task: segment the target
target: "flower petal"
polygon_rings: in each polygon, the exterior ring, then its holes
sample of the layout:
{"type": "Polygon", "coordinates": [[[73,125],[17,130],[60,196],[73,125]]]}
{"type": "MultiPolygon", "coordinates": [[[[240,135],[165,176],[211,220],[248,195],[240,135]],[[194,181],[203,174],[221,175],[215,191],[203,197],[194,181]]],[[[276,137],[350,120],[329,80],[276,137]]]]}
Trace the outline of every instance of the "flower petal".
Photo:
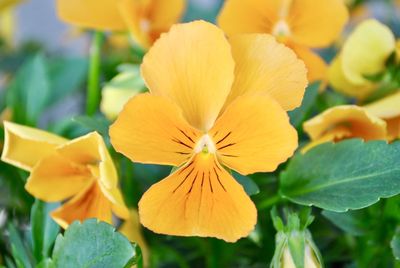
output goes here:
{"type": "Polygon", "coordinates": [[[241,0],[226,0],[222,9],[218,17],[218,25],[229,35],[241,33],[272,33],[274,25],[279,19],[280,11],[282,7],[282,0],[270,0],[266,1],[258,0],[249,0],[245,1],[241,0]]]}
{"type": "Polygon", "coordinates": [[[221,109],[231,89],[234,77],[234,65],[229,44],[222,31],[212,24],[202,21],[196,21],[189,23],[176,25],[172,27],[169,33],[162,35],[145,56],[141,69],[143,77],[152,93],[158,95],[167,97],[174,101],[182,110],[184,116],[192,126],[205,131],[211,128],[221,109]]]}
{"type": "Polygon", "coordinates": [[[53,202],[62,201],[78,193],[83,188],[94,181],[94,179],[89,169],[85,166],[74,163],[65,158],[61,154],[55,153],[44,158],[33,168],[25,186],[25,189],[32,195],[37,198],[47,202],[53,202]]]}
{"type": "Polygon", "coordinates": [[[5,162],[25,170],[30,171],[37,162],[46,156],[54,152],[54,150],[57,146],[67,142],[68,140],[56,135],[41,130],[28,127],[9,122],[4,122],[5,134],[5,143],[1,159],[5,162]]]}
{"type": "Polygon", "coordinates": [[[365,84],[367,80],[363,77],[366,75],[373,75],[379,73],[384,69],[386,60],[395,49],[395,38],[389,27],[373,19],[371,19],[363,22],[356,28],[345,42],[341,55],[343,72],[346,78],[354,84],[359,85],[365,84]]]}
{"type": "Polygon", "coordinates": [[[248,235],[256,224],[257,212],[253,203],[244,191],[243,187],[225,170],[221,166],[217,161],[215,155],[201,153],[194,156],[192,160],[169,176],[151,187],[143,196],[139,203],[139,211],[141,223],[146,227],[157,233],[173,235],[188,236],[216,237],[229,242],[235,242],[240,238],[248,235]]]}
{"type": "Polygon", "coordinates": [[[126,29],[126,25],[121,17],[117,7],[117,1],[113,0],[104,0],[100,1],[94,0],[57,0],[57,11],[60,18],[64,21],[80,27],[97,29],[100,30],[122,30],[126,29]]]}
{"type": "Polygon", "coordinates": [[[303,62],[299,60],[293,51],[285,46],[277,42],[273,36],[262,34],[248,34],[244,35],[236,35],[231,37],[230,41],[232,48],[232,53],[236,64],[235,71],[235,80],[230,94],[227,101],[228,104],[239,96],[246,93],[263,92],[267,93],[281,104],[285,110],[293,110],[301,104],[305,89],[307,85],[306,69],[303,62]]]}
{"type": "Polygon", "coordinates": [[[399,117],[388,119],[385,120],[387,124],[387,129],[388,141],[392,141],[398,139],[400,139],[400,115],[399,117]]]}
{"type": "Polygon", "coordinates": [[[112,224],[112,217],[111,204],[108,199],[104,197],[96,183],[90,185],[85,189],[82,190],[80,194],[77,195],[66,203],[51,213],[52,218],[63,228],[65,229],[73,222],[77,220],[82,222],[87,219],[94,218],[112,224]]]}
{"type": "Polygon", "coordinates": [[[327,80],[327,76],[328,70],[327,65],[323,59],[316,53],[314,52],[310,49],[309,48],[298,45],[293,45],[289,47],[291,47],[297,55],[305,64],[308,71],[307,76],[310,83],[317,81],[325,81],[327,80]]]}
{"type": "Polygon", "coordinates": [[[374,140],[385,139],[386,135],[386,122],[371,114],[361,107],[353,105],[343,105],[331,108],[325,111],[321,114],[305,122],[303,126],[305,132],[310,136],[311,140],[317,140],[326,134],[336,129],[345,127],[351,131],[351,136],[347,136],[347,138],[362,138],[365,140],[374,140]]]}
{"type": "Polygon", "coordinates": [[[167,32],[171,26],[179,21],[183,14],[185,10],[186,4],[186,0],[159,0],[154,2],[151,11],[150,18],[151,22],[151,26],[153,33],[154,37],[158,37],[162,32],[167,32]]]}
{"type": "Polygon", "coordinates": [[[358,99],[363,99],[367,97],[375,88],[373,84],[367,81],[363,84],[358,85],[354,84],[346,78],[343,72],[341,56],[339,56],[334,59],[329,67],[328,72],[328,78],[331,86],[337,91],[344,94],[352,97],[356,97],[358,99]]]}
{"type": "Polygon", "coordinates": [[[400,92],[393,94],[365,106],[364,107],[367,111],[374,115],[384,119],[389,119],[394,118],[400,116],[400,92]]]}
{"type": "Polygon", "coordinates": [[[343,1],[344,0],[326,0],[322,1],[308,0],[293,0],[290,9],[287,20],[292,34],[291,39],[294,42],[305,46],[317,48],[321,47],[325,47],[331,44],[339,36],[349,17],[348,11],[343,1]]]}
{"type": "Polygon", "coordinates": [[[290,125],[288,115],[275,100],[267,96],[256,95],[239,97],[229,106],[218,120],[210,133],[217,149],[217,153],[223,164],[235,170],[244,175],[257,172],[267,172],[274,171],[278,165],[284,162],[293,154],[297,147],[297,131],[290,125]]]}
{"type": "Polygon", "coordinates": [[[166,98],[149,94],[140,94],[129,101],[124,108],[115,122],[110,128],[111,143],[115,149],[135,162],[161,164],[179,166],[190,158],[196,143],[200,135],[199,131],[190,126],[185,120],[180,109],[171,101],[166,98]]]}

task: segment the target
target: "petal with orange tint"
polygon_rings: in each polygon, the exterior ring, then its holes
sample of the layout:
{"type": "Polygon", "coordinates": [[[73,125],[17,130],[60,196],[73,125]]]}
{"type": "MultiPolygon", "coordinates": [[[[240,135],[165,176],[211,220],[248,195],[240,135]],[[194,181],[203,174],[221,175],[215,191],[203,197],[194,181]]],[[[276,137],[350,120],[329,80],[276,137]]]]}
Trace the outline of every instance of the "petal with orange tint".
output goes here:
{"type": "Polygon", "coordinates": [[[37,198],[47,202],[52,202],[61,201],[74,195],[81,191],[86,186],[92,183],[94,179],[90,171],[86,166],[77,164],[70,161],[57,153],[55,153],[44,158],[33,168],[25,186],[26,190],[32,195],[37,198]]]}
{"type": "Polygon", "coordinates": [[[228,106],[224,113],[218,120],[210,133],[217,150],[217,154],[224,165],[239,172],[244,175],[257,172],[267,172],[274,171],[278,165],[284,162],[293,154],[297,147],[297,131],[290,125],[288,115],[275,100],[267,96],[257,95],[238,97],[233,103],[228,106]]]}
{"type": "Polygon", "coordinates": [[[1,159],[5,162],[28,171],[32,169],[37,162],[46,156],[54,152],[56,147],[67,142],[68,140],[56,135],[41,130],[28,127],[9,122],[4,122],[5,134],[5,141],[1,159]]]}
{"type": "Polygon", "coordinates": [[[223,33],[220,29],[210,23],[202,21],[197,21],[173,26],[169,32],[161,36],[145,56],[141,69],[143,77],[152,93],[156,95],[167,97],[174,101],[182,110],[184,116],[192,126],[205,131],[211,128],[221,109],[230,91],[234,78],[234,62],[232,58],[230,46],[223,33]]]}
{"type": "Polygon", "coordinates": [[[328,78],[331,85],[335,90],[348,96],[355,97],[361,100],[365,98],[375,90],[375,86],[367,80],[365,84],[359,85],[354,84],[346,78],[343,72],[342,63],[341,57],[339,56],[334,59],[329,67],[328,72],[328,78]]]}
{"type": "Polygon", "coordinates": [[[151,28],[153,32],[159,32],[157,33],[167,32],[171,26],[179,21],[183,14],[185,10],[186,4],[186,0],[158,0],[153,3],[150,14],[149,15],[149,19],[151,23],[151,28]]]}
{"type": "Polygon", "coordinates": [[[344,127],[350,130],[352,138],[362,138],[365,140],[374,140],[385,139],[386,135],[386,123],[381,119],[366,111],[368,110],[361,107],[353,105],[343,105],[331,108],[325,111],[321,114],[305,122],[303,126],[305,132],[310,136],[311,140],[317,140],[334,129],[340,127],[344,127]]]}
{"type": "Polygon", "coordinates": [[[264,34],[248,34],[244,35],[236,35],[231,37],[230,41],[232,48],[232,53],[236,64],[235,71],[235,80],[230,94],[227,101],[227,105],[240,95],[248,93],[263,92],[267,93],[281,104],[285,110],[293,110],[301,104],[305,89],[307,85],[306,69],[303,62],[299,60],[293,51],[285,46],[277,42],[273,36],[264,34]]]}
{"type": "Polygon", "coordinates": [[[222,168],[213,154],[199,153],[188,163],[166,178],[152,186],[143,196],[139,203],[140,221],[144,226],[157,233],[173,235],[188,236],[214,237],[222,239],[228,242],[234,242],[243,237],[247,236],[253,229],[256,223],[257,213],[255,206],[244,190],[226,170],[222,168]]]}
{"type": "Polygon", "coordinates": [[[79,27],[96,29],[101,30],[122,30],[126,29],[126,25],[121,17],[117,7],[117,0],[100,0],[102,1],[94,0],[57,0],[57,11],[60,18],[64,21],[79,27]]]}
{"type": "Polygon", "coordinates": [[[287,19],[291,33],[291,41],[305,46],[317,48],[327,46],[334,42],[341,32],[348,20],[349,14],[343,0],[325,0],[321,1],[311,0],[293,0],[290,9],[287,19]]]}
{"type": "Polygon", "coordinates": [[[218,25],[229,35],[241,33],[272,33],[274,27],[276,23],[280,18],[282,8],[283,0],[270,0],[266,1],[258,0],[226,0],[222,9],[218,17],[218,25]]]}
{"type": "Polygon", "coordinates": [[[307,74],[308,79],[311,83],[317,81],[326,81],[327,79],[328,69],[327,65],[323,59],[316,53],[314,52],[310,49],[309,48],[297,45],[292,45],[291,47],[297,55],[305,64],[308,71],[307,74]]]}
{"type": "Polygon", "coordinates": [[[400,139],[400,116],[398,117],[393,118],[389,119],[386,119],[388,136],[388,140],[391,141],[398,139],[400,139]]]}
{"type": "Polygon", "coordinates": [[[351,130],[344,126],[340,126],[330,130],[328,130],[328,132],[317,139],[310,142],[300,150],[302,151],[300,152],[305,153],[307,152],[311,149],[323,143],[330,142],[340,141],[344,139],[352,137],[353,134],[351,130]]]}
{"type": "Polygon", "coordinates": [[[104,221],[111,224],[112,222],[112,217],[111,204],[107,198],[102,194],[100,189],[96,183],[88,185],[90,186],[82,189],[81,193],[77,195],[57,209],[51,213],[52,218],[62,227],[65,229],[73,222],[77,220],[82,222],[87,219],[91,218],[95,218],[101,221],[104,221]]]}
{"type": "Polygon", "coordinates": [[[199,131],[190,126],[185,120],[180,109],[171,101],[166,98],[149,94],[140,94],[132,99],[127,103],[117,119],[110,129],[111,142],[114,148],[135,162],[161,164],[178,166],[189,160],[198,139],[200,135],[199,131]]]}

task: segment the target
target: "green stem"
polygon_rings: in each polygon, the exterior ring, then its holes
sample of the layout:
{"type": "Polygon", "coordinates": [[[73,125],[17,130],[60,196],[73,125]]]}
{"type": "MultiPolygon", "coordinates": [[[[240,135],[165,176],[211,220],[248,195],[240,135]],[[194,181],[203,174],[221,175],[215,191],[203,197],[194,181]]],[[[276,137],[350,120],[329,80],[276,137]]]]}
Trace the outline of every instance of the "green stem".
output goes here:
{"type": "Polygon", "coordinates": [[[102,32],[96,31],[94,34],[90,51],[90,57],[88,78],[87,93],[86,114],[90,116],[96,113],[100,102],[100,78],[101,56],[101,48],[104,40],[104,36],[102,32]]]}
{"type": "Polygon", "coordinates": [[[259,203],[258,208],[260,210],[266,209],[273,206],[278,203],[279,203],[283,200],[281,196],[280,196],[278,192],[277,194],[267,199],[266,199],[259,203]]]}

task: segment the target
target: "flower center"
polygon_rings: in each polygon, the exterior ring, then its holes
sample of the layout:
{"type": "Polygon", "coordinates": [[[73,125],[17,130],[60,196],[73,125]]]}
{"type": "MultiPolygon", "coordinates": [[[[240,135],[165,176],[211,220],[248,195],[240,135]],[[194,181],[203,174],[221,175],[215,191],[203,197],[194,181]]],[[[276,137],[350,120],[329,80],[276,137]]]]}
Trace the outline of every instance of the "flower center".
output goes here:
{"type": "Polygon", "coordinates": [[[216,152],[216,148],[214,143],[211,138],[208,134],[204,134],[197,143],[194,149],[194,151],[196,154],[201,152],[206,153],[210,153],[212,154],[216,152]]]}
{"type": "Polygon", "coordinates": [[[276,23],[273,29],[272,33],[278,40],[282,40],[289,36],[291,33],[289,26],[286,21],[282,19],[276,23]]]}

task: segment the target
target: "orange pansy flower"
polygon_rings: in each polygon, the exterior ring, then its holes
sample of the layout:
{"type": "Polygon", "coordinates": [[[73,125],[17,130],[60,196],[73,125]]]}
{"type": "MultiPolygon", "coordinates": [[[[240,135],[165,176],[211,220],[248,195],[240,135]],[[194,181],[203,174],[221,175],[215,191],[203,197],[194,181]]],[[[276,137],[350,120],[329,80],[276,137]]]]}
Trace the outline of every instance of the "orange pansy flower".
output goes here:
{"type": "Polygon", "coordinates": [[[302,149],[303,153],[318,145],[330,141],[337,142],[345,139],[356,138],[361,138],[367,141],[372,140],[384,140],[386,137],[386,125],[385,121],[374,115],[363,108],[355,105],[342,105],[333,107],[327,110],[313,118],[305,122],[303,126],[304,130],[311,138],[311,142],[302,149]]]}
{"type": "Polygon", "coordinates": [[[222,31],[212,24],[200,21],[172,26],[169,33],[162,35],[145,56],[141,69],[143,77],[151,93],[138,95],[128,102],[110,129],[111,141],[115,149],[136,162],[171,165],[179,168],[170,175],[152,186],[143,196],[139,203],[140,220],[143,225],[157,233],[186,236],[216,237],[231,242],[248,235],[255,225],[257,214],[255,206],[242,187],[232,176],[225,167],[235,170],[242,174],[274,171],[279,164],[286,161],[293,153],[297,146],[297,133],[290,124],[286,111],[300,106],[307,82],[305,66],[291,50],[276,42],[272,36],[255,34],[232,37],[228,42],[222,31]]]}
{"type": "Polygon", "coordinates": [[[52,218],[65,229],[69,224],[76,220],[82,221],[89,218],[93,218],[112,223],[112,212],[122,218],[128,218],[129,212],[125,206],[118,185],[118,179],[116,170],[102,138],[98,133],[94,132],[70,141],[56,135],[40,130],[7,122],[5,122],[5,143],[1,160],[30,172],[30,175],[25,186],[26,190],[35,197],[46,202],[56,202],[70,199],[57,209],[51,213],[52,218]]]}
{"type": "Polygon", "coordinates": [[[240,33],[268,33],[272,34],[280,41],[292,48],[305,63],[309,71],[308,75],[309,81],[325,80],[327,69],[326,65],[322,58],[312,51],[310,48],[323,48],[329,46],[339,35],[348,19],[348,12],[343,0],[325,0],[321,1],[309,0],[250,0],[246,1],[238,0],[226,0],[218,19],[218,22],[222,29],[229,35],[240,33]]]}

